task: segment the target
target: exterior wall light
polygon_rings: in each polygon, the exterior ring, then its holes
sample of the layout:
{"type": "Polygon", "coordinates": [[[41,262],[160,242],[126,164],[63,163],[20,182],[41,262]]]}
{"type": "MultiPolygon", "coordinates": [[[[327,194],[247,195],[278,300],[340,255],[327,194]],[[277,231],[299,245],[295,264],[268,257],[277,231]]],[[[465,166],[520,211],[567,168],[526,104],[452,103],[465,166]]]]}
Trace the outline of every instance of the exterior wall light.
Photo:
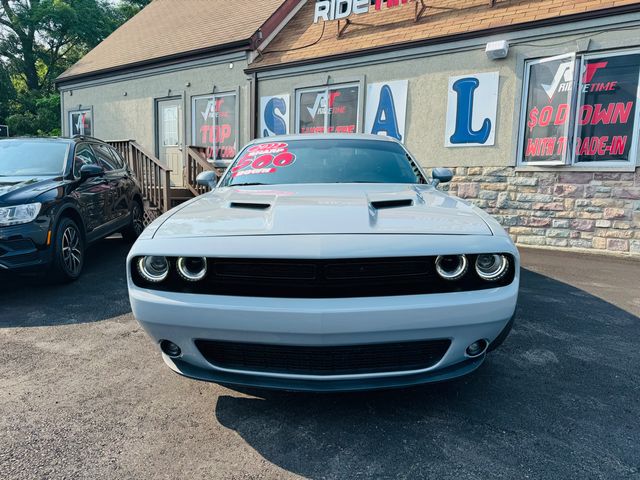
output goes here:
{"type": "Polygon", "coordinates": [[[500,40],[487,43],[485,52],[487,56],[490,60],[504,59],[508,56],[509,48],[509,42],[505,40],[500,40]]]}

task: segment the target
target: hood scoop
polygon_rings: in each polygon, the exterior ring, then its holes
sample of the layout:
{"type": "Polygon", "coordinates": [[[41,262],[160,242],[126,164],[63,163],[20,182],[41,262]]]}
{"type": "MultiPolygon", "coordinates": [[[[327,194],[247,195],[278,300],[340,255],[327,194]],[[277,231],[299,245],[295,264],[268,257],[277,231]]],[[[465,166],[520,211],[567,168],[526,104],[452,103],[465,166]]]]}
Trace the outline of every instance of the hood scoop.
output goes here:
{"type": "Polygon", "coordinates": [[[271,204],[267,203],[245,202],[231,202],[229,206],[231,208],[241,209],[260,210],[265,210],[270,208],[271,204]]]}
{"type": "Polygon", "coordinates": [[[396,208],[407,207],[413,206],[413,199],[398,199],[396,200],[372,201],[370,203],[373,208],[377,210],[396,208]]]}

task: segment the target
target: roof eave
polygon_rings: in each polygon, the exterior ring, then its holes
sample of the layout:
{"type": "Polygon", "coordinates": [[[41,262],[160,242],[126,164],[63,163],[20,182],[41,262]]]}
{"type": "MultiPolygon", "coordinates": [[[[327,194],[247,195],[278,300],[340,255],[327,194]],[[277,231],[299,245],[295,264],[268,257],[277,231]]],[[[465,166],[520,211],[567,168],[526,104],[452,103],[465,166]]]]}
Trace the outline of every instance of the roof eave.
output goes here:
{"type": "Polygon", "coordinates": [[[254,49],[255,37],[255,33],[251,37],[238,41],[222,45],[184,52],[176,54],[108,68],[69,76],[62,74],[54,80],[55,85],[59,87],[69,83],[74,83],[80,81],[92,80],[112,76],[118,74],[123,74],[151,67],[160,67],[197,59],[215,54],[232,53],[254,49]]]}
{"type": "MultiPolygon", "coordinates": [[[[367,48],[353,51],[325,56],[266,65],[262,66],[250,66],[244,72],[250,74],[301,66],[330,61],[350,59],[365,54],[375,54],[396,51],[400,48],[409,48],[434,45],[492,35],[536,28],[551,26],[609,16],[626,14],[640,11],[640,4],[633,4],[604,9],[539,20],[490,28],[468,32],[464,32],[438,37],[367,48]]],[[[269,55],[268,51],[262,55],[269,55]]]]}

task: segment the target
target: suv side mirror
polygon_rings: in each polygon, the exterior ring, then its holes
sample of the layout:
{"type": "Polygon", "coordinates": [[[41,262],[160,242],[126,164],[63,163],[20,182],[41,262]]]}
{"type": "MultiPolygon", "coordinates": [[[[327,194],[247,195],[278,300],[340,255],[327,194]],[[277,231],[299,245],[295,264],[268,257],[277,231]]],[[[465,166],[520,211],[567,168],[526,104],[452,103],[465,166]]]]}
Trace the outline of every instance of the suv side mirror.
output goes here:
{"type": "Polygon", "coordinates": [[[453,173],[451,169],[445,168],[433,168],[432,173],[433,185],[436,186],[442,183],[446,183],[451,181],[453,177],[453,173]]]}
{"type": "Polygon", "coordinates": [[[196,178],[196,182],[198,185],[207,187],[214,191],[218,180],[216,172],[212,170],[207,170],[209,171],[204,171],[199,174],[196,178]]]}
{"type": "Polygon", "coordinates": [[[104,175],[104,170],[101,166],[97,165],[88,164],[84,165],[80,169],[80,179],[84,181],[90,178],[98,177],[104,175]]]}

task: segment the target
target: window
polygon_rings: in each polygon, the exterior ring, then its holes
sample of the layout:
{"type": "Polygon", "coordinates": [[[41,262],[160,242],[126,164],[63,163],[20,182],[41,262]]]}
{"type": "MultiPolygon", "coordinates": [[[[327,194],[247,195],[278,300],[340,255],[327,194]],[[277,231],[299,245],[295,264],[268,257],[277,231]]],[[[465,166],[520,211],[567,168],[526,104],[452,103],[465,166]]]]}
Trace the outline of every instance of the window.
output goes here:
{"type": "Polygon", "coordinates": [[[179,109],[177,105],[171,105],[169,106],[165,106],[161,109],[162,115],[162,146],[166,147],[179,146],[179,117],[178,119],[179,109]]]}
{"type": "Polygon", "coordinates": [[[329,87],[297,90],[296,115],[296,128],[298,133],[356,133],[359,129],[359,84],[354,84],[329,87]]]}
{"type": "Polygon", "coordinates": [[[519,162],[524,165],[549,165],[610,166],[635,164],[638,138],[637,132],[640,67],[640,52],[615,52],[584,55],[565,55],[529,62],[526,66],[524,113],[521,128],[519,162]]]}
{"type": "Polygon", "coordinates": [[[118,157],[114,157],[114,152],[109,147],[102,145],[98,144],[94,144],[93,148],[101,164],[105,171],[109,171],[120,170],[124,168],[122,161],[118,157]]]}
{"type": "Polygon", "coordinates": [[[75,156],[74,157],[73,172],[75,177],[80,177],[80,170],[83,165],[93,165],[98,164],[95,154],[90,145],[86,144],[79,144],[76,148],[75,156]]]}
{"type": "Polygon", "coordinates": [[[279,143],[265,141],[246,148],[240,155],[221,183],[224,187],[242,184],[263,184],[267,185],[286,184],[321,183],[393,183],[414,184],[422,181],[409,156],[402,146],[394,142],[386,142],[375,140],[351,138],[338,141],[314,138],[302,138],[279,143]]]}
{"type": "Polygon", "coordinates": [[[125,168],[125,163],[123,159],[117,151],[113,148],[109,147],[109,150],[114,159],[117,171],[125,168]]]}
{"type": "Polygon", "coordinates": [[[10,140],[0,140],[0,177],[8,177],[50,175],[60,175],[63,171],[68,152],[69,146],[67,142],[22,139],[10,140]]]}
{"type": "Polygon", "coordinates": [[[192,98],[192,129],[193,145],[207,148],[207,158],[211,160],[222,159],[234,159],[238,146],[238,124],[237,97],[236,93],[224,93],[192,98]]]}
{"type": "Polygon", "coordinates": [[[92,109],[80,109],[69,112],[69,129],[72,136],[80,135],[81,136],[93,136],[93,128],[92,109]]]}

